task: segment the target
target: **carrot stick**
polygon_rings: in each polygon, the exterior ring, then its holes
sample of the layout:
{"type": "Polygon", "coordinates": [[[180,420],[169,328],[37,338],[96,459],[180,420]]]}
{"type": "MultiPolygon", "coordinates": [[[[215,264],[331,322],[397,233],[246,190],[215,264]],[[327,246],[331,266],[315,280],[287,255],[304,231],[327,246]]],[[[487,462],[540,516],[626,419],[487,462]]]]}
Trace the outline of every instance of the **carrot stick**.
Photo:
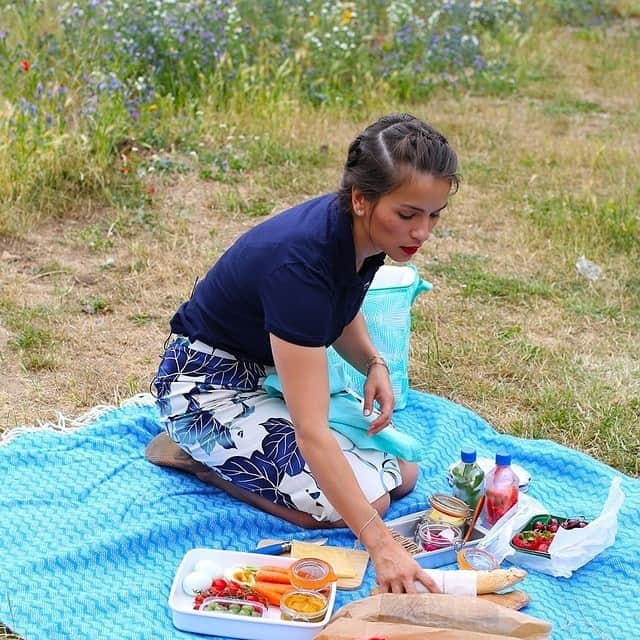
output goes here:
{"type": "Polygon", "coordinates": [[[271,587],[271,583],[260,583],[258,584],[254,584],[253,587],[254,591],[260,595],[266,598],[269,604],[276,606],[280,606],[281,598],[283,594],[272,590],[264,586],[266,584],[271,587]]]}
{"type": "Polygon", "coordinates": [[[290,585],[290,580],[288,574],[282,572],[265,570],[263,567],[256,572],[255,577],[256,581],[261,582],[276,583],[290,585]]]}
{"type": "Polygon", "coordinates": [[[266,582],[257,580],[252,586],[255,590],[262,589],[267,591],[271,591],[277,593],[282,594],[292,589],[292,585],[290,583],[284,584],[280,583],[266,582]]]}

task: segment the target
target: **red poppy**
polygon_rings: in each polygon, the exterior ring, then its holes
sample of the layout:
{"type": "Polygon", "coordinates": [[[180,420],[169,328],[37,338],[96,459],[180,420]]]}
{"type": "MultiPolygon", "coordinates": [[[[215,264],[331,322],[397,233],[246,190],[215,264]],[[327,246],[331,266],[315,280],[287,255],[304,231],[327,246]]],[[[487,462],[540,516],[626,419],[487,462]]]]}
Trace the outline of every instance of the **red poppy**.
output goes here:
{"type": "Polygon", "coordinates": [[[31,67],[31,63],[27,59],[23,59],[20,64],[21,69],[25,72],[26,72],[30,71],[31,67]]]}

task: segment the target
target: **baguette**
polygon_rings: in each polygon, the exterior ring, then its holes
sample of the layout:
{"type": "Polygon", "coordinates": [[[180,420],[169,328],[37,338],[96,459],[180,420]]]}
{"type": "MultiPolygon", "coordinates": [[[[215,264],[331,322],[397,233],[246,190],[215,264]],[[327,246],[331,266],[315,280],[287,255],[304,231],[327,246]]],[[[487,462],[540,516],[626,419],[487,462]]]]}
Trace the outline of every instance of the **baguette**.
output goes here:
{"type": "Polygon", "coordinates": [[[476,593],[480,595],[498,592],[517,583],[522,581],[526,577],[527,573],[525,570],[515,567],[507,569],[496,569],[489,571],[476,571],[476,593]]]}
{"type": "MultiPolygon", "coordinates": [[[[459,570],[446,571],[425,569],[425,571],[445,593],[458,594],[484,595],[499,592],[520,582],[526,577],[527,572],[519,568],[513,567],[508,569],[496,569],[489,571],[459,570]]],[[[421,583],[416,582],[417,591],[427,591],[421,583]]],[[[379,593],[375,589],[372,594],[379,593]]]]}
{"type": "Polygon", "coordinates": [[[505,593],[497,594],[495,593],[480,595],[479,598],[490,601],[496,604],[515,610],[519,610],[527,606],[530,601],[528,594],[520,590],[514,590],[505,593]]]}

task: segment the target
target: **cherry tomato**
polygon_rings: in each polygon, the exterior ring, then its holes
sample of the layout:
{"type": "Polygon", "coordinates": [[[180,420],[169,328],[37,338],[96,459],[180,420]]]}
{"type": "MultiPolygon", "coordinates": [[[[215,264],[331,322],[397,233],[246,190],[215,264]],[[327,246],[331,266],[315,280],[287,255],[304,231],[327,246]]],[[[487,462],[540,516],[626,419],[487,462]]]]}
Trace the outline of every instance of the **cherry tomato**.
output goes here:
{"type": "Polygon", "coordinates": [[[517,534],[513,539],[513,543],[516,547],[523,548],[527,548],[528,544],[528,542],[523,538],[521,534],[517,534]]]}
{"type": "Polygon", "coordinates": [[[214,587],[219,590],[225,589],[227,587],[227,583],[225,580],[221,579],[217,579],[212,582],[212,587],[214,587]]]}

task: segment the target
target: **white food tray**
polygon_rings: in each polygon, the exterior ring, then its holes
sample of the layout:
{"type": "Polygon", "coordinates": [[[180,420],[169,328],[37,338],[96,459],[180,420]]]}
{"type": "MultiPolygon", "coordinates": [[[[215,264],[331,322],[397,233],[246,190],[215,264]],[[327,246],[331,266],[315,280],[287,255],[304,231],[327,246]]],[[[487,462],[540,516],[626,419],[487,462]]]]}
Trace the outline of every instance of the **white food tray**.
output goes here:
{"type": "Polygon", "coordinates": [[[212,611],[193,610],[194,598],[183,592],[182,583],[185,576],[193,571],[195,564],[204,559],[214,561],[225,569],[236,566],[258,566],[266,565],[289,566],[293,559],[269,555],[204,548],[195,548],[185,554],[176,572],[170,592],[168,603],[172,613],[173,624],[178,629],[202,634],[240,638],[244,640],[310,640],[329,622],[335,602],[335,582],[331,584],[327,613],[322,621],[314,623],[281,620],[279,607],[270,606],[263,618],[250,618],[212,611]]]}

